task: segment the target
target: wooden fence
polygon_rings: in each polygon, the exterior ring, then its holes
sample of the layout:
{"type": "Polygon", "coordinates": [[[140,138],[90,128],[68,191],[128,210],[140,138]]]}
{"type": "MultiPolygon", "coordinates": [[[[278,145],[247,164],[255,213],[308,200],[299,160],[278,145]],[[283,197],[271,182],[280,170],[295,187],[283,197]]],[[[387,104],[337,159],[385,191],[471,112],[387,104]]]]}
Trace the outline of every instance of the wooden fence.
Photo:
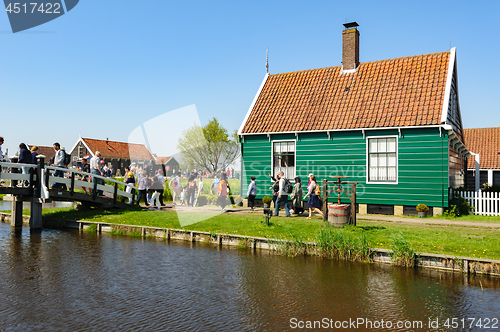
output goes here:
{"type": "Polygon", "coordinates": [[[477,215],[500,216],[500,193],[496,192],[484,192],[480,190],[478,191],[456,191],[450,188],[449,197],[453,197],[454,194],[458,194],[467,201],[470,205],[474,207],[473,213],[477,215]]]}

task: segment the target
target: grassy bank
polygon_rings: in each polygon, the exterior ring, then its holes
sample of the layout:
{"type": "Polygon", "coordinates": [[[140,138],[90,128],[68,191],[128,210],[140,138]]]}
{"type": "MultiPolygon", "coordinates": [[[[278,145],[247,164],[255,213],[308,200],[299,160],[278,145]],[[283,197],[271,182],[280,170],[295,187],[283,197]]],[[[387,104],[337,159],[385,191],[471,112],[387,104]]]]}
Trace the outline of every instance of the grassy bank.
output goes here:
{"type": "MultiPolygon", "coordinates": [[[[280,217],[272,217],[270,227],[266,226],[261,213],[236,213],[216,214],[211,218],[185,227],[181,227],[175,211],[149,211],[138,209],[125,211],[121,210],[105,211],[94,210],[90,211],[77,211],[70,208],[44,210],[44,216],[49,217],[68,219],[96,221],[110,223],[149,226],[167,228],[173,228],[231,234],[293,240],[297,242],[304,241],[319,242],[324,231],[330,229],[318,218],[310,220],[303,217],[284,218],[280,217]]],[[[341,232],[343,236],[349,236],[355,239],[363,239],[369,247],[378,248],[392,249],[395,241],[395,235],[401,234],[405,240],[409,242],[415,251],[419,252],[494,259],[500,259],[500,230],[469,227],[444,227],[420,225],[409,225],[401,223],[359,221],[357,227],[347,227],[340,230],[332,228],[329,232],[341,232]]],[[[198,212],[186,212],[194,218],[198,212]]]]}

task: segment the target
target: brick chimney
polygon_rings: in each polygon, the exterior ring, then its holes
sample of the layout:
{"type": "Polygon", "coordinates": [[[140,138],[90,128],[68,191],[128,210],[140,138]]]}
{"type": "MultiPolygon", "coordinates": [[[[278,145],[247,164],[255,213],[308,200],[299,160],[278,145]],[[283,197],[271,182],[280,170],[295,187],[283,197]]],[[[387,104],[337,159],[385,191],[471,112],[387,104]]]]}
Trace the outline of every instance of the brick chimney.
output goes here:
{"type": "Polygon", "coordinates": [[[342,33],[343,40],[342,61],[343,66],[342,67],[342,71],[350,71],[354,70],[358,67],[359,63],[359,32],[357,29],[358,23],[354,22],[344,24],[345,29],[342,33]]]}

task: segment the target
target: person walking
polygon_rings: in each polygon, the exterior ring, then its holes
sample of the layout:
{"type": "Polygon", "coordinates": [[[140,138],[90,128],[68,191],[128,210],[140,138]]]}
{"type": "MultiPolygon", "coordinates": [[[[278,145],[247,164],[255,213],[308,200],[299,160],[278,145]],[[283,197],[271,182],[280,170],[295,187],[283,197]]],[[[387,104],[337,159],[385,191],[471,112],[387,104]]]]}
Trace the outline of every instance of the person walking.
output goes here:
{"type": "Polygon", "coordinates": [[[4,142],[4,138],[0,136],[0,162],[8,161],[6,159],[5,161],[4,153],[2,149],[2,146],[4,142]]]}
{"type": "Polygon", "coordinates": [[[279,216],[279,212],[280,204],[282,201],[284,202],[285,210],[286,217],[290,217],[290,213],[288,201],[288,194],[285,190],[285,181],[284,172],[280,171],[278,175],[279,183],[278,196],[276,201],[275,212],[274,216],[279,216]]]}
{"type": "Polygon", "coordinates": [[[159,200],[160,206],[165,206],[164,201],[163,203],[164,188],[165,178],[163,175],[163,171],[160,169],[158,169],[157,174],[158,179],[161,184],[161,188],[156,189],[159,193],[159,200]]]}
{"type": "Polygon", "coordinates": [[[211,191],[214,195],[217,194],[218,190],[218,187],[220,180],[216,174],[214,177],[214,179],[211,185],[211,191]]]}
{"type": "Polygon", "coordinates": [[[174,179],[171,180],[169,184],[172,189],[173,206],[174,205],[176,205],[176,198],[180,200],[181,192],[182,194],[181,179],[181,171],[178,171],[175,176],[174,179]]]}
{"type": "Polygon", "coordinates": [[[251,211],[254,211],[255,205],[255,199],[257,192],[256,181],[255,183],[256,178],[257,177],[253,176],[251,177],[251,181],[248,187],[247,195],[248,199],[248,206],[250,207],[251,211]]]}
{"type": "Polygon", "coordinates": [[[37,152],[39,148],[37,147],[39,146],[32,146],[30,152],[31,150],[32,161],[31,163],[35,165],[37,164],[37,158],[38,152],[37,152]]]}
{"type": "Polygon", "coordinates": [[[291,210],[291,213],[303,214],[302,202],[303,192],[302,185],[301,181],[299,177],[295,177],[295,182],[292,193],[291,192],[290,199],[291,197],[293,201],[292,203],[293,209],[293,213],[291,210]]]}
{"type": "Polygon", "coordinates": [[[138,181],[138,188],[139,192],[137,201],[137,205],[141,206],[140,205],[140,201],[142,197],[144,197],[144,201],[146,206],[147,206],[148,208],[149,204],[147,201],[147,186],[148,180],[147,171],[143,170],[140,175],[138,181]]]}
{"type": "MultiPolygon", "coordinates": [[[[62,151],[59,142],[54,142],[53,147],[56,153],[54,158],[54,162],[51,166],[62,168],[64,168],[64,151],[62,151]]],[[[66,190],[66,184],[62,183],[54,182],[51,187],[54,188],[66,190]]],[[[64,177],[64,172],[61,170],[56,170],[54,173],[54,177],[64,177]]]]}
{"type": "MultiPolygon", "coordinates": [[[[32,156],[25,143],[21,143],[19,146],[20,150],[18,163],[25,164],[32,164],[33,159],[32,156]]],[[[26,166],[22,166],[22,174],[24,174],[28,175],[30,167],[26,166]]],[[[21,183],[17,186],[28,186],[30,181],[26,180],[21,183]]]]}
{"type": "Polygon", "coordinates": [[[163,190],[163,184],[160,179],[157,173],[152,179],[152,183],[150,188],[149,189],[153,192],[151,196],[150,203],[151,201],[151,206],[148,210],[154,210],[155,200],[156,202],[156,210],[160,212],[161,208],[159,197],[160,195],[160,190],[164,191],[163,190]]]}
{"type": "Polygon", "coordinates": [[[320,209],[321,205],[321,203],[319,199],[319,195],[321,195],[320,189],[316,182],[316,180],[315,176],[311,174],[310,177],[310,184],[308,187],[308,192],[305,196],[304,199],[308,197],[309,197],[309,199],[307,205],[309,209],[309,215],[306,219],[311,219],[313,211],[319,213],[323,218],[323,213],[320,209]]]}
{"type": "MultiPolygon", "coordinates": [[[[103,174],[101,166],[101,159],[100,161],[101,153],[97,150],[95,154],[90,160],[90,166],[91,174],[103,176],[103,174]]],[[[92,183],[96,183],[96,181],[98,185],[101,184],[101,180],[94,176],[92,176],[92,183]]],[[[96,196],[102,196],[103,194],[102,190],[97,190],[96,196]]]]}
{"type": "MultiPolygon", "coordinates": [[[[89,163],[87,162],[87,158],[82,158],[81,162],[82,164],[82,166],[81,171],[87,173],[91,173],[89,163]]],[[[83,174],[81,180],[81,181],[85,182],[89,182],[89,176],[85,174],[83,174]]],[[[83,186],[82,187],[82,188],[85,194],[87,194],[87,187],[83,186]]],[[[91,192],[90,188],[89,191],[90,192],[91,192]]]]}
{"type": "MultiPolygon", "coordinates": [[[[131,168],[130,167],[126,167],[125,170],[125,183],[127,183],[126,191],[127,193],[131,193],[134,188],[135,180],[134,174],[131,168]]],[[[126,204],[132,204],[132,198],[129,198],[129,202],[126,204]]]]}
{"type": "Polygon", "coordinates": [[[221,173],[221,177],[218,186],[218,197],[217,202],[221,207],[221,212],[226,212],[225,208],[227,204],[228,188],[228,184],[225,172],[221,173]]]}
{"type": "Polygon", "coordinates": [[[194,205],[195,193],[197,186],[196,176],[193,174],[188,178],[188,182],[185,187],[185,188],[187,191],[187,198],[186,198],[188,207],[189,206],[193,206],[194,205]]]}
{"type": "Polygon", "coordinates": [[[276,201],[278,196],[279,186],[279,179],[275,178],[271,175],[269,173],[269,177],[270,176],[272,181],[274,181],[273,185],[268,189],[271,190],[272,190],[272,198],[274,207],[276,207],[276,201]]]}

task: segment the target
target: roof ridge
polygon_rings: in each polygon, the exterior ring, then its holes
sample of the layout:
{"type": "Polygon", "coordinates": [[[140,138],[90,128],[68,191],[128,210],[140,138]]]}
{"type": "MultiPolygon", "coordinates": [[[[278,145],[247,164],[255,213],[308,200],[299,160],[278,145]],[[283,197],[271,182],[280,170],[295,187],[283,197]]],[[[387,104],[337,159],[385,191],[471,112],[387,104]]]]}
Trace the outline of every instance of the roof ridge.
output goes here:
{"type": "Polygon", "coordinates": [[[482,130],[487,129],[500,129],[500,127],[484,127],[482,128],[464,128],[464,130],[469,130],[484,129],[482,130]]]}
{"type": "Polygon", "coordinates": [[[82,137],[83,140],[90,140],[106,142],[120,143],[125,144],[132,144],[139,145],[143,146],[145,144],[136,143],[132,143],[119,141],[109,140],[98,139],[90,138],[86,138],[82,137]]]}
{"type": "MultiPolygon", "coordinates": [[[[387,62],[395,60],[408,59],[426,56],[437,56],[437,55],[449,53],[451,51],[443,51],[441,52],[436,52],[416,55],[399,57],[386,59],[377,60],[365,62],[360,62],[359,66],[363,65],[364,64],[370,64],[383,62],[387,62]]],[[[307,69],[296,71],[285,72],[281,73],[271,74],[269,76],[285,75],[290,74],[300,73],[310,71],[323,70],[330,69],[339,68],[343,67],[340,65],[336,65],[338,66],[332,66],[316,68],[307,69]]]]}

